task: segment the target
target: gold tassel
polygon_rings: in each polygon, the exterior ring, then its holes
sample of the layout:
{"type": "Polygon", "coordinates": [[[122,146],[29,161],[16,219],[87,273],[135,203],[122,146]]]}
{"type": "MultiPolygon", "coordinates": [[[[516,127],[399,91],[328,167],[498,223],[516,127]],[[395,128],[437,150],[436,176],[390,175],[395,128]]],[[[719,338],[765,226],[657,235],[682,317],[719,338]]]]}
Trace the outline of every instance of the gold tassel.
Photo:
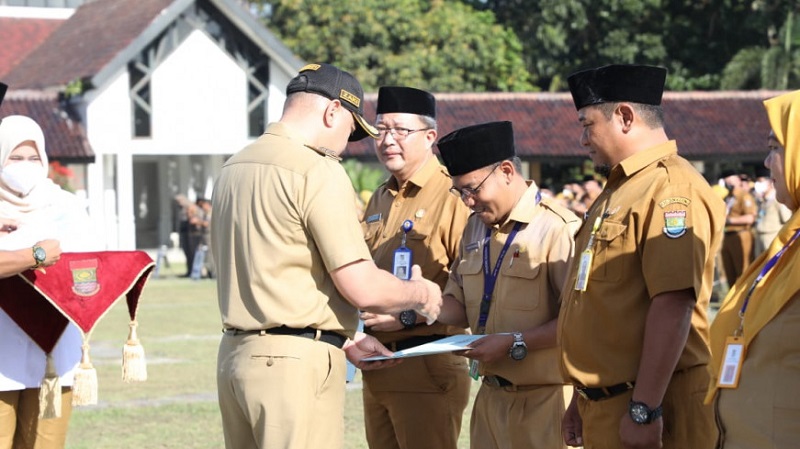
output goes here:
{"type": "Polygon", "coordinates": [[[46,357],[46,370],[40,387],[39,396],[39,419],[49,419],[60,418],[62,405],[61,400],[61,388],[60,379],[55,369],[55,364],[52,356],[49,352],[46,357]]]}
{"type": "Polygon", "coordinates": [[[89,346],[86,341],[82,346],[82,355],[81,362],[75,374],[73,389],[73,396],[72,405],[77,406],[97,404],[98,386],[97,377],[97,373],[90,360],[89,353],[89,346]]]}
{"type": "Polygon", "coordinates": [[[130,329],[127,341],[123,348],[122,375],[123,382],[139,382],[147,380],[147,375],[145,355],[144,350],[138,338],[136,330],[137,326],[137,321],[131,321],[129,325],[130,329]]]}

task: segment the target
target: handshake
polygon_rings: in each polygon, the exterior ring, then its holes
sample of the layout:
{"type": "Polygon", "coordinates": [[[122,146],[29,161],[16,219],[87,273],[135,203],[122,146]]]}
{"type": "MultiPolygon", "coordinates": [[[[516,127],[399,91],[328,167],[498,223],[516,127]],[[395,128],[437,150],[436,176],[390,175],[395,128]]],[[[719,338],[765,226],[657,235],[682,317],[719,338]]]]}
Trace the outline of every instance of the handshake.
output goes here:
{"type": "Polygon", "coordinates": [[[420,294],[414,296],[420,301],[413,307],[414,311],[426,318],[426,322],[429,326],[436,321],[441,311],[442,303],[442,292],[438,285],[422,277],[421,269],[417,264],[412,267],[410,282],[419,283],[420,294]]]}

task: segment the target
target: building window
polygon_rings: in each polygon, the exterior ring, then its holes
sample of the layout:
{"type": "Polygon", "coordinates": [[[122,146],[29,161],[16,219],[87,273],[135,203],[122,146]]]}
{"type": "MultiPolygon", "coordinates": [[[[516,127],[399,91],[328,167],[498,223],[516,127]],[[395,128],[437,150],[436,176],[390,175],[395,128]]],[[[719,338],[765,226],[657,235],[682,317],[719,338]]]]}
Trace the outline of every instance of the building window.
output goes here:
{"type": "Polygon", "coordinates": [[[151,104],[150,79],[147,67],[142,65],[139,61],[135,61],[128,64],[132,113],[132,125],[133,137],[151,137],[152,129],[151,104]]]}

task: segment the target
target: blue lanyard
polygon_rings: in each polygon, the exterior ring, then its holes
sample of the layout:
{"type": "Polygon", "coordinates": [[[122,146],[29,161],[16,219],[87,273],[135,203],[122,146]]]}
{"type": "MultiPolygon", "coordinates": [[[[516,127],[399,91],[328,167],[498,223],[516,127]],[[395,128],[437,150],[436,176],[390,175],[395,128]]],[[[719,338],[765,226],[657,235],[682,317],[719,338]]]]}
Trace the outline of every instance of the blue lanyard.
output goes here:
{"type": "Polygon", "coordinates": [[[772,257],[765,265],[762,270],[748,290],[746,297],[739,314],[743,322],[745,313],[751,296],[758,283],[759,283],[774,266],[788,248],[800,235],[800,229],[798,229],[789,241],[785,244],[781,250],[772,257]]]}
{"type": "Polygon", "coordinates": [[[522,222],[516,222],[505,243],[499,255],[493,270],[490,273],[489,260],[489,250],[492,227],[487,228],[484,242],[483,255],[484,291],[480,307],[480,313],[478,327],[478,334],[484,333],[490,307],[493,292],[502,262],[516,235],[522,226],[522,222]]]}

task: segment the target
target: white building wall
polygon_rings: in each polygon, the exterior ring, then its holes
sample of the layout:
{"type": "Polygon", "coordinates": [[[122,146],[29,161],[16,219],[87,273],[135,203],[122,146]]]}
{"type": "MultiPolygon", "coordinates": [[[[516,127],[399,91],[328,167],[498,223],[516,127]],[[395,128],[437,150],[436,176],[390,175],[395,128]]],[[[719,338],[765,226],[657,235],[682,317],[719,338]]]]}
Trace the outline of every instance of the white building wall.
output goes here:
{"type": "Polygon", "coordinates": [[[151,82],[153,114],[152,140],[134,142],[134,154],[230,154],[249,142],[247,134],[247,82],[244,72],[238,65],[201,31],[194,31],[187,38],[155,71],[151,82]]]}
{"type": "Polygon", "coordinates": [[[107,85],[91,91],[86,96],[86,115],[85,120],[88,141],[96,154],[96,161],[88,166],[87,175],[88,179],[87,196],[89,203],[89,213],[99,239],[104,242],[107,249],[122,249],[119,236],[121,228],[118,213],[118,196],[125,191],[117,188],[118,179],[116,162],[120,154],[129,154],[129,144],[131,133],[131,110],[129,96],[129,82],[127,72],[123,71],[107,85]]]}
{"type": "MultiPolygon", "coordinates": [[[[270,65],[270,78],[268,112],[268,122],[274,122],[280,119],[285,101],[286,97],[285,91],[288,84],[292,77],[294,77],[295,73],[287,74],[273,61],[270,65]]],[[[300,70],[299,66],[296,70],[300,70]]]]}
{"type": "MultiPolygon", "coordinates": [[[[135,209],[133,187],[133,167],[135,157],[157,158],[162,166],[160,172],[173,171],[182,180],[208,187],[218,173],[226,155],[235,153],[252,141],[248,134],[247,95],[247,77],[241,67],[201,31],[194,31],[163,61],[156,67],[150,80],[152,115],[152,137],[133,138],[131,105],[127,68],[123,68],[109,84],[87,92],[85,99],[87,137],[97,156],[95,163],[89,165],[87,172],[87,194],[90,213],[98,235],[109,249],[127,250],[136,248],[135,209]],[[186,156],[210,155],[203,160],[204,179],[193,180],[196,167],[191,166],[186,156]],[[180,163],[173,170],[166,167],[174,165],[176,155],[180,163]]],[[[280,119],[285,98],[285,88],[294,73],[285,73],[273,62],[270,67],[268,122],[280,119]]],[[[162,186],[162,214],[169,215],[169,201],[175,193],[162,186]]]]}

